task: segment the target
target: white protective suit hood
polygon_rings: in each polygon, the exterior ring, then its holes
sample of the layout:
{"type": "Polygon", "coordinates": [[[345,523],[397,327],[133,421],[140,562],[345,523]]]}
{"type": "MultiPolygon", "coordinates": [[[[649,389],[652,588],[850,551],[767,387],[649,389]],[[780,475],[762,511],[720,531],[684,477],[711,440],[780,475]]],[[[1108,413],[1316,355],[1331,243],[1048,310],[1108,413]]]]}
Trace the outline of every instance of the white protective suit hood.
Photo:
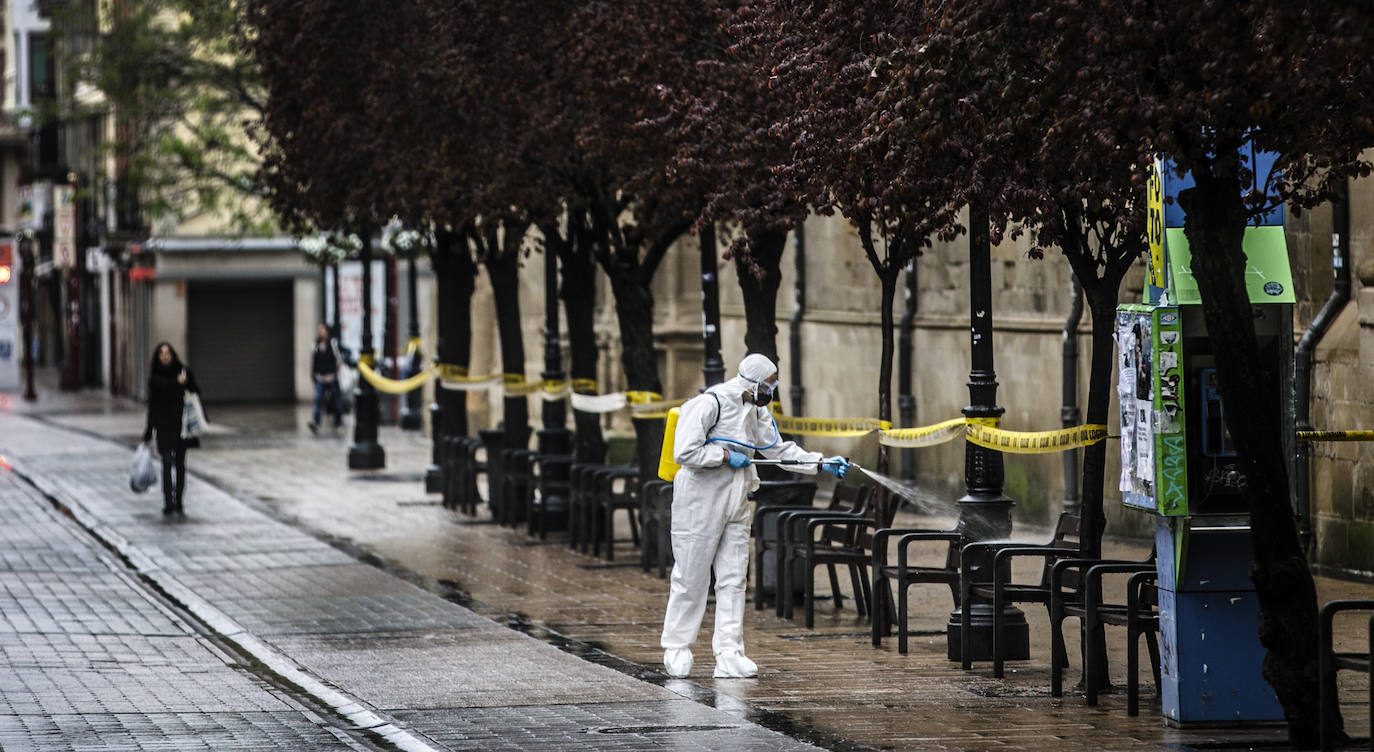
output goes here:
{"type": "Polygon", "coordinates": [[[764,381],[777,373],[777,366],[766,356],[755,352],[746,356],[740,363],[737,369],[737,376],[728,382],[733,386],[738,386],[741,392],[749,392],[756,400],[764,381]]]}

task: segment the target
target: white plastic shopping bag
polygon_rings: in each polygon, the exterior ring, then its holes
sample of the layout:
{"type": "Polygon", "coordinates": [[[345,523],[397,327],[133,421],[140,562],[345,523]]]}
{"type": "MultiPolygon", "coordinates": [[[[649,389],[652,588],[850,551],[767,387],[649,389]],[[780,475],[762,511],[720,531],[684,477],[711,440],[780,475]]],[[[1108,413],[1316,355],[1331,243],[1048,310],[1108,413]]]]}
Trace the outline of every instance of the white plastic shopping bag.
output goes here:
{"type": "Polygon", "coordinates": [[[195,392],[186,391],[184,399],[181,433],[181,438],[188,439],[197,437],[205,432],[207,423],[204,411],[199,397],[195,392]]]}
{"type": "Polygon", "coordinates": [[[130,489],[136,493],[141,493],[145,491],[157,482],[158,470],[153,459],[151,451],[146,443],[140,443],[134,452],[130,474],[130,489]]]}

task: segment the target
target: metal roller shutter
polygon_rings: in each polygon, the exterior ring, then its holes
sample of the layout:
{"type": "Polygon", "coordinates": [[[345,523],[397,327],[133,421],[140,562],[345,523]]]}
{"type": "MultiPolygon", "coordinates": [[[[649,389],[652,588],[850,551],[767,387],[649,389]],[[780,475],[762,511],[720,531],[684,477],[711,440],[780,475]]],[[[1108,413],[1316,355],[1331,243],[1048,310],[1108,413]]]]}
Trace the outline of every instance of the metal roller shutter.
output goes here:
{"type": "Polygon", "coordinates": [[[245,402],[277,402],[294,400],[293,291],[290,281],[256,281],[252,283],[193,283],[189,285],[188,364],[194,371],[206,402],[214,403],[245,402]]]}

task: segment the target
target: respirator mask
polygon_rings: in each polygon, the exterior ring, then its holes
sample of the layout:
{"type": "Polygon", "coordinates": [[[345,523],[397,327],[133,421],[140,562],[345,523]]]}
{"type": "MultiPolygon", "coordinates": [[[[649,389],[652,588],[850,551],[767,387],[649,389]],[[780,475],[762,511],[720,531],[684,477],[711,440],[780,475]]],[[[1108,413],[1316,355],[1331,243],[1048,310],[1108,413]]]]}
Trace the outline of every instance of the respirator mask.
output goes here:
{"type": "Polygon", "coordinates": [[[754,404],[758,406],[767,406],[772,401],[776,391],[776,384],[771,384],[767,382],[760,382],[755,385],[753,397],[754,404]]]}

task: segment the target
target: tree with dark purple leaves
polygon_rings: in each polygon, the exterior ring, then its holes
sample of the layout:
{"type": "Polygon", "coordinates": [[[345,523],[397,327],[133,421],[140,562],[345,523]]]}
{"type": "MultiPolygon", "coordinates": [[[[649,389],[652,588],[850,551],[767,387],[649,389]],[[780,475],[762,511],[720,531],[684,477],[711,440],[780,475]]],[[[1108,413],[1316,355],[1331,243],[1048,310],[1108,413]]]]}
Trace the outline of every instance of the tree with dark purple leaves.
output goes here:
{"type": "MultiPolygon", "coordinates": [[[[947,181],[931,193],[982,201],[990,215],[993,239],[1029,233],[1033,259],[1057,250],[1063,253],[1083,287],[1094,323],[1086,421],[1106,425],[1111,403],[1114,317],[1120,282],[1144,249],[1144,171],[1136,151],[1105,144],[1092,133],[1055,131],[1065,114],[1056,93],[1066,74],[1056,63],[1086,43],[1073,28],[1049,35],[1025,18],[1034,11],[1015,4],[989,2],[943,7],[934,19],[918,6],[895,7],[881,35],[890,54],[875,71],[875,114],[865,126],[872,144],[906,158],[911,173],[926,172],[928,166],[911,158],[924,152],[909,145],[926,143],[959,144],[968,166],[923,178],[929,182],[947,181]],[[1027,48],[1043,49],[1041,57],[1023,54],[1027,48]],[[981,185],[980,196],[967,191],[981,185]]],[[[1083,549],[1098,555],[1104,523],[1103,503],[1106,445],[1100,442],[1086,449],[1083,470],[1083,549]]]]}
{"type": "MultiPolygon", "coordinates": [[[[823,216],[839,212],[857,229],[860,246],[879,279],[882,341],[877,404],[879,419],[890,420],[894,332],[893,306],[900,274],[935,234],[949,239],[963,230],[958,224],[959,210],[968,201],[948,192],[949,186],[969,184],[948,176],[970,174],[961,156],[962,140],[945,142],[932,139],[895,146],[872,138],[867,125],[886,117],[875,97],[877,78],[899,41],[886,32],[895,5],[843,1],[817,4],[788,0],[773,0],[744,6],[735,16],[730,29],[738,41],[734,49],[751,56],[777,110],[767,135],[782,139],[789,151],[787,158],[772,168],[775,191],[790,200],[807,203],[823,216]]],[[[887,449],[882,447],[878,462],[880,472],[888,465],[887,449]]]]}
{"type": "Polygon", "coordinates": [[[697,45],[698,58],[674,69],[684,76],[664,83],[658,92],[671,109],[649,127],[659,128],[676,150],[670,169],[679,177],[703,185],[705,202],[701,222],[719,223],[731,230],[725,258],[733,260],[745,310],[745,350],[765,354],[777,364],[776,298],[781,279],[780,264],[788,233],[805,219],[809,210],[805,200],[786,190],[774,169],[790,157],[789,144],[771,127],[784,115],[784,101],[768,90],[768,77],[759,74],[759,49],[728,34],[741,4],[734,0],[706,4],[697,34],[709,43],[697,45]]]}

